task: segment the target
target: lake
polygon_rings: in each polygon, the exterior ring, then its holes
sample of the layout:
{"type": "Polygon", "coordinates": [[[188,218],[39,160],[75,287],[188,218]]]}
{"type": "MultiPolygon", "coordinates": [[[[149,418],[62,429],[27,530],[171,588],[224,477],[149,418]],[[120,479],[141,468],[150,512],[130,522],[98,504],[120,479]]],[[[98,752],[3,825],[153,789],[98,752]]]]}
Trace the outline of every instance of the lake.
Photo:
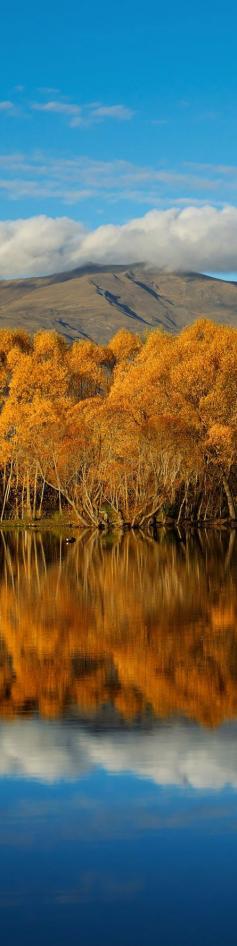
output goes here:
{"type": "Polygon", "coordinates": [[[159,532],[158,541],[130,532],[120,537],[74,533],[77,541],[70,543],[56,532],[2,531],[0,537],[0,879],[1,936],[4,944],[65,946],[169,946],[236,946],[237,775],[237,538],[234,531],[159,532]]]}

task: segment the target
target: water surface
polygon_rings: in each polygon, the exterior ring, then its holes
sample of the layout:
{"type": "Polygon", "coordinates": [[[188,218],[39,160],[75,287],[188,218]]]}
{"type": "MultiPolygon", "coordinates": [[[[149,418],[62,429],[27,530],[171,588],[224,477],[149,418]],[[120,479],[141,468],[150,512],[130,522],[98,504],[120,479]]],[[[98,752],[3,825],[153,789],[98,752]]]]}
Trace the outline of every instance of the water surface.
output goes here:
{"type": "Polygon", "coordinates": [[[0,808],[0,904],[3,943],[45,944],[95,946],[157,946],[231,946],[236,944],[235,902],[237,839],[237,541],[234,533],[203,532],[191,535],[160,533],[158,542],[130,533],[116,540],[90,535],[79,537],[69,546],[63,536],[25,532],[0,534],[0,808]]]}

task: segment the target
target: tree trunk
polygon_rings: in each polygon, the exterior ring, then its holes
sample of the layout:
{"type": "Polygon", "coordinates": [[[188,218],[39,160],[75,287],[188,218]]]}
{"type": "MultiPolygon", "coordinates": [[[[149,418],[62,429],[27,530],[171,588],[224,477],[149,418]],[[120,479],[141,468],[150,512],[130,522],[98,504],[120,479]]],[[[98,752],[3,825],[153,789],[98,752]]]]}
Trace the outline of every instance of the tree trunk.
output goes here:
{"type": "Polygon", "coordinates": [[[37,495],[37,491],[38,471],[38,465],[36,465],[35,475],[34,480],[34,484],[33,503],[33,519],[35,519],[36,515],[36,511],[37,495]]]}
{"type": "Polygon", "coordinates": [[[29,470],[27,470],[26,477],[26,498],[27,516],[31,519],[32,517],[31,501],[30,490],[30,481],[29,470]]]}
{"type": "Polygon", "coordinates": [[[8,500],[10,492],[12,476],[13,462],[11,459],[10,471],[8,480],[4,495],[2,508],[1,515],[1,521],[3,520],[5,511],[6,504],[8,500]]]}
{"type": "Polygon", "coordinates": [[[42,513],[42,509],[44,496],[45,486],[45,481],[43,477],[42,487],[41,491],[40,502],[38,510],[38,514],[39,518],[41,517],[42,513]]]}
{"type": "Polygon", "coordinates": [[[236,511],[233,497],[229,483],[225,475],[223,475],[223,486],[227,501],[228,505],[229,515],[231,519],[235,519],[236,517],[236,511]]]}

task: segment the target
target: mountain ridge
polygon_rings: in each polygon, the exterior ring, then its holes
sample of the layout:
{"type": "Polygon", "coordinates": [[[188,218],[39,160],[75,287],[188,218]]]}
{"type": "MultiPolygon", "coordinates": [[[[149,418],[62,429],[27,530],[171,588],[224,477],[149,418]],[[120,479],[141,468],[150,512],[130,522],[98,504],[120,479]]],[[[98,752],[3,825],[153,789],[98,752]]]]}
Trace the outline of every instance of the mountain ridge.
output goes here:
{"type": "Polygon", "coordinates": [[[199,317],[205,317],[237,327],[237,283],[224,281],[215,277],[197,273],[164,273],[147,267],[142,263],[131,266],[106,264],[101,266],[90,263],[73,271],[44,276],[0,281],[0,328],[23,328],[31,332],[47,329],[54,329],[64,335],[68,341],[78,338],[86,338],[102,343],[108,342],[112,335],[122,327],[141,334],[156,328],[162,328],[166,331],[176,333],[199,317]]]}

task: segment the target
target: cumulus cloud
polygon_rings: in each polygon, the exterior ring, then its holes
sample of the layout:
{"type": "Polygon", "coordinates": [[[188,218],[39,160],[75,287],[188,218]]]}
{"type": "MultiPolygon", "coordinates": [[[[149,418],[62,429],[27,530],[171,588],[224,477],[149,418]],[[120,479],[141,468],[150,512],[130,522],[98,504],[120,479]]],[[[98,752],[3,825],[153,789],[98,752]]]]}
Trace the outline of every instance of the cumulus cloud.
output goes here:
{"type": "Polygon", "coordinates": [[[80,223],[68,217],[51,218],[43,215],[14,221],[1,221],[0,226],[0,277],[45,274],[69,270],[89,262],[100,264],[115,263],[129,264],[139,261],[167,272],[197,271],[230,272],[236,271],[237,249],[237,208],[229,206],[219,209],[209,206],[188,206],[182,209],[175,207],[168,210],[152,210],[142,217],[133,219],[121,226],[108,224],[89,231],[80,223]]]}
{"type": "Polygon", "coordinates": [[[226,784],[237,790],[237,723],[223,726],[215,732],[201,729],[186,723],[164,725],[150,732],[96,733],[64,723],[46,723],[39,720],[0,723],[1,750],[0,765],[0,776],[18,776],[50,782],[83,777],[85,773],[99,767],[110,773],[118,774],[129,772],[140,778],[149,779],[155,784],[164,786],[168,785],[189,786],[196,790],[214,789],[221,790],[226,784]]]}
{"type": "Polygon", "coordinates": [[[44,216],[40,216],[23,220],[0,222],[0,276],[10,276],[40,274],[47,274],[73,268],[77,265],[78,257],[78,250],[82,242],[85,232],[83,226],[68,218],[55,219],[44,216]]]}

